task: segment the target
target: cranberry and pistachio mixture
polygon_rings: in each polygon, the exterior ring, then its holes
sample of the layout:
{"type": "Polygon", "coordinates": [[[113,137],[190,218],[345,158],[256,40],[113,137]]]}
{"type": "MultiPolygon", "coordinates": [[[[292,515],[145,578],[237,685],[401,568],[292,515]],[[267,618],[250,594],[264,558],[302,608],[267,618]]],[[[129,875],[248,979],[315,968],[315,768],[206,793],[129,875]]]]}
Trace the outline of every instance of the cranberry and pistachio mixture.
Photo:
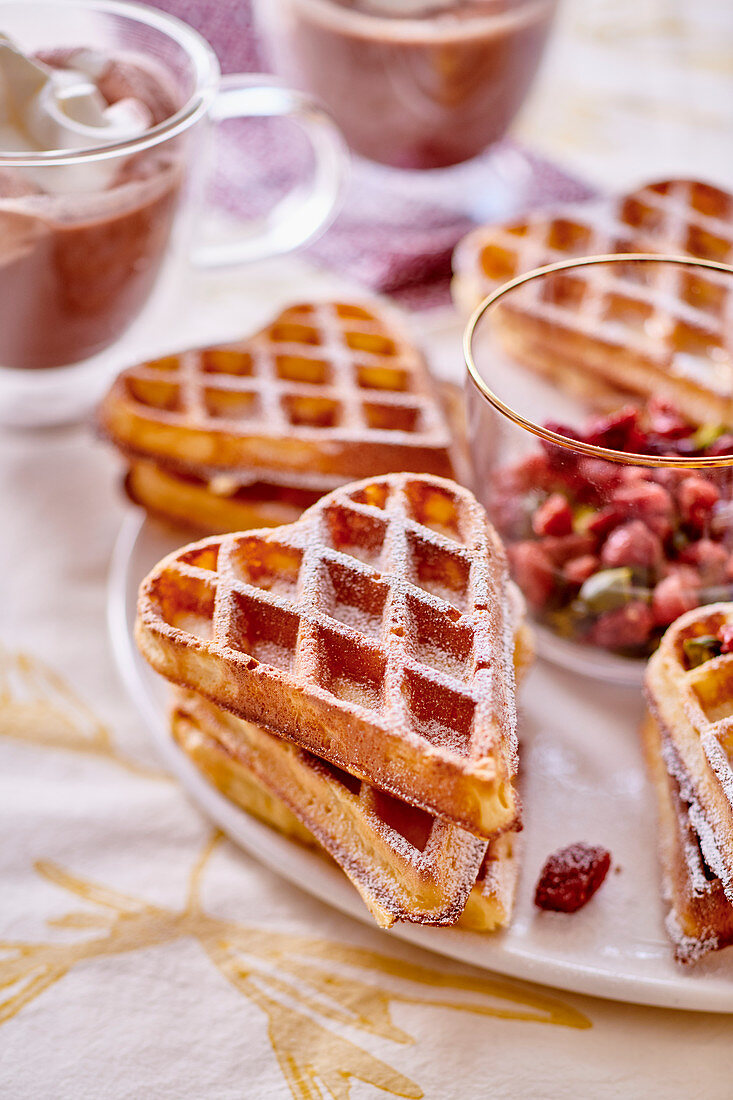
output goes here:
{"type": "MultiPolygon", "coordinates": [[[[535,616],[562,636],[631,656],[646,656],[653,651],[666,627],[684,612],[704,604],[733,598],[733,469],[634,465],[586,456],[545,441],[541,449],[513,465],[497,471],[492,489],[491,514],[507,545],[512,570],[535,616]]],[[[654,398],[642,407],[629,406],[588,424],[583,431],[552,422],[544,426],[568,438],[629,454],[688,458],[733,455],[733,432],[716,425],[693,426],[670,404],[654,398]]]]}

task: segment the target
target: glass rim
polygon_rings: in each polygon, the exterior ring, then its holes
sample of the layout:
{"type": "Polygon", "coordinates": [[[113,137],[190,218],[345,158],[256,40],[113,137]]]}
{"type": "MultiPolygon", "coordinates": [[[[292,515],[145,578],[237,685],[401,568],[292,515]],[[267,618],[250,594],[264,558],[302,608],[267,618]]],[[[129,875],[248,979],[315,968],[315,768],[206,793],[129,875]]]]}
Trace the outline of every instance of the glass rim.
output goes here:
{"type": "MultiPolygon", "coordinates": [[[[434,9],[421,15],[411,14],[395,15],[385,11],[360,11],[335,7],[330,0],[310,0],[321,18],[339,25],[349,24],[350,29],[372,34],[383,27],[388,27],[392,37],[399,42],[409,42],[416,36],[423,42],[428,24],[444,13],[434,9]]],[[[516,0],[509,11],[498,2],[496,10],[473,13],[462,18],[460,23],[451,24],[450,29],[455,38],[467,38],[475,33],[476,25],[496,24],[497,20],[506,20],[534,7],[545,6],[553,12],[557,7],[560,0],[516,0]]]]}
{"type": "Polygon", "coordinates": [[[733,276],[733,266],[718,261],[680,256],[648,253],[617,253],[592,256],[578,257],[549,264],[522,274],[503,284],[482,300],[474,310],[465,326],[462,339],[463,353],[469,379],[483,397],[503,416],[518,426],[541,439],[574,453],[621,463],[653,467],[700,468],[728,467],[733,465],[733,454],[720,456],[677,456],[643,455],[608,448],[572,439],[549,429],[526,417],[502,400],[484,380],[475,362],[473,348],[477,328],[487,311],[503,297],[527,282],[564,270],[621,262],[665,263],[698,268],[733,276]]]}
{"type": "MultiPolygon", "coordinates": [[[[119,16],[158,30],[177,43],[186,52],[193,65],[197,85],[184,105],[171,116],[140,134],[133,137],[82,149],[23,152],[0,152],[0,167],[21,168],[52,166],[102,160],[140,152],[175,136],[188,128],[207,110],[215,95],[220,77],[220,69],[217,57],[209,43],[192,27],[176,17],[132,0],[92,0],[81,5],[86,11],[119,16]]],[[[15,7],[27,13],[30,0],[0,0],[0,16],[4,9],[15,7]]],[[[69,0],[39,0],[39,5],[69,10],[69,0]]]]}

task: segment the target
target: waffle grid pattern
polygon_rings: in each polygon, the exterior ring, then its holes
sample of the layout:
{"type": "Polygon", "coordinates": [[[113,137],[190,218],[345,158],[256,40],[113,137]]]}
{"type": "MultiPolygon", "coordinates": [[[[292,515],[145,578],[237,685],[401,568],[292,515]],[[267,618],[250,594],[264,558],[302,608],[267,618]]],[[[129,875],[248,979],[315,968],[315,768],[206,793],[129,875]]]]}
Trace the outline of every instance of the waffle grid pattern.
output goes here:
{"type": "MultiPolygon", "coordinates": [[[[192,429],[219,442],[202,461],[218,465],[237,464],[236,443],[224,450],[223,441],[247,438],[272,440],[269,450],[263,445],[243,452],[249,466],[278,467],[291,456],[273,450],[274,441],[302,442],[295,470],[309,469],[307,455],[323,457],[335,443],[374,444],[407,452],[425,449],[432,454],[431,473],[450,474],[449,435],[423,359],[388,317],[354,303],[304,303],[287,309],[253,338],[234,343],[173,354],[128,369],[121,375],[102,408],[102,423],[119,445],[186,462],[186,448],[169,437],[170,428],[192,429]]],[[[322,472],[341,473],[341,469],[326,467],[322,472]]]]}
{"type": "Polygon", "coordinates": [[[727,897],[733,904],[733,654],[722,654],[690,670],[685,657],[684,641],[706,635],[716,636],[723,625],[733,623],[733,605],[718,604],[687,613],[670,628],[649,664],[646,680],[647,697],[651,711],[660,728],[667,768],[679,785],[682,798],[688,803],[690,822],[699,839],[705,860],[721,881],[727,897]]]}
{"type": "MultiPolygon", "coordinates": [[[[710,767],[717,777],[723,795],[733,809],[733,709],[733,654],[722,655],[694,669],[687,671],[678,649],[679,668],[678,675],[679,689],[693,701],[693,715],[697,710],[695,726],[699,729],[702,746],[710,767]]],[[[701,634],[704,628],[712,631],[721,624],[721,616],[713,614],[698,620],[701,634]]]]}
{"type": "MultiPolygon", "coordinates": [[[[513,295],[512,308],[542,320],[558,329],[603,341],[615,347],[631,347],[655,365],[681,377],[690,377],[726,397],[733,391],[730,333],[733,327],[733,291],[730,280],[713,272],[703,273],[670,266],[652,272],[632,264],[556,275],[550,280],[527,284],[513,295]]],[[[543,265],[579,256],[626,252],[653,252],[730,262],[733,258],[733,195],[697,181],[676,180],[652,184],[603,206],[569,208],[552,217],[536,217],[520,223],[477,229],[459,245],[455,265],[457,286],[463,283],[470,308],[504,281],[543,265]]]]}
{"type": "MultiPolygon", "coordinates": [[[[414,803],[426,755],[460,774],[482,774],[491,782],[510,778],[516,767],[513,633],[503,552],[479,505],[467,491],[432,478],[393,475],[326,496],[291,527],[269,534],[243,534],[205,541],[165,561],[147,582],[148,600],[142,617],[157,631],[173,633],[179,647],[196,641],[252,671],[264,665],[308,695],[334,704],[345,717],[359,718],[378,735],[375,748],[385,756],[366,779],[414,803]],[[397,738],[404,760],[390,760],[386,732],[397,738]]],[[[241,716],[299,740],[303,733],[293,715],[264,716],[241,711],[241,716]]],[[[322,744],[304,744],[337,765],[351,768],[353,754],[327,734],[322,744]]],[[[422,808],[451,816],[450,795],[434,792],[443,809],[431,804],[422,808]]]]}

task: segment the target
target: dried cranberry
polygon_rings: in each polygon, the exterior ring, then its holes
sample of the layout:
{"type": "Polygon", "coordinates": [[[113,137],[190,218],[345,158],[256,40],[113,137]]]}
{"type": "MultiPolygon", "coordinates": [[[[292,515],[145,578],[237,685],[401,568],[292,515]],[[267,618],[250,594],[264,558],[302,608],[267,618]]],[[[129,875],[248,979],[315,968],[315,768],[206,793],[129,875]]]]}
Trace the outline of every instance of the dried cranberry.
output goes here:
{"type": "Polygon", "coordinates": [[[556,471],[556,484],[560,484],[568,497],[577,504],[596,506],[599,498],[599,494],[596,488],[588,483],[584,476],[579,472],[577,462],[575,467],[566,466],[556,471]]]}
{"type": "Polygon", "coordinates": [[[698,606],[700,601],[700,580],[696,571],[690,566],[675,566],[655,587],[653,595],[652,608],[655,621],[659,626],[667,626],[684,613],[698,606]]]}
{"type": "Polygon", "coordinates": [[[518,584],[529,604],[541,610],[548,602],[555,586],[555,572],[551,560],[539,544],[533,541],[522,541],[507,549],[513,573],[518,584]]]}
{"type": "Polygon", "coordinates": [[[544,864],[535,892],[535,905],[541,909],[560,912],[573,913],[585,906],[602,884],[610,868],[611,856],[608,850],[599,846],[591,846],[584,843],[575,843],[553,853],[544,864]]]}
{"type": "Polygon", "coordinates": [[[578,464],[578,474],[587,483],[588,487],[597,490],[599,498],[607,494],[624,481],[624,472],[626,468],[618,464],[602,459],[583,457],[578,464]]]}
{"type": "Polygon", "coordinates": [[[660,485],[664,488],[671,494],[676,491],[680,483],[686,476],[684,471],[668,468],[656,468],[645,471],[646,479],[660,485]]]}
{"type": "MultiPolygon", "coordinates": [[[[577,466],[578,457],[573,451],[549,441],[541,440],[541,445],[543,449],[545,458],[553,472],[556,476],[558,471],[563,471],[567,477],[577,466]]],[[[573,435],[569,439],[576,439],[573,435]]]]}
{"type": "Polygon", "coordinates": [[[733,652],[733,624],[724,624],[719,631],[719,638],[722,644],[721,649],[721,653],[728,653],[733,652]]]}
{"type": "MultiPolygon", "coordinates": [[[[544,425],[545,429],[565,438],[576,441],[582,441],[584,437],[579,431],[566,424],[560,422],[548,421],[544,425]]],[[[547,444],[555,449],[557,444],[547,444]]]]}
{"type": "Polygon", "coordinates": [[[674,514],[674,507],[671,495],[664,487],[645,478],[634,483],[621,486],[612,493],[611,502],[630,518],[642,520],[650,526],[661,518],[667,526],[674,514]]]}
{"type": "Polygon", "coordinates": [[[655,570],[660,567],[663,559],[663,549],[659,539],[641,520],[633,520],[616,528],[609,535],[602,549],[601,558],[603,565],[610,568],[625,566],[636,566],[641,568],[655,570]]]}
{"type": "Polygon", "coordinates": [[[517,540],[528,537],[531,533],[531,524],[526,503],[527,497],[498,493],[491,502],[489,509],[492,521],[505,539],[517,540]]]}
{"type": "MultiPolygon", "coordinates": [[[[706,602],[725,599],[733,587],[733,500],[733,480],[729,471],[649,468],[580,455],[570,449],[544,441],[541,451],[497,473],[493,513],[509,543],[513,571],[534,610],[558,610],[558,629],[569,629],[584,642],[629,653],[648,653],[664,628],[687,610],[706,602]],[[603,605],[594,598],[596,576],[602,578],[603,605]],[[611,577],[613,601],[605,599],[611,577]]],[[[733,453],[733,430],[715,439],[721,429],[709,424],[696,429],[670,401],[651,397],[642,409],[630,405],[588,423],[584,429],[551,421],[546,426],[566,439],[628,452],[665,455],[733,453]]]]}
{"type": "Polygon", "coordinates": [[[710,526],[711,534],[722,538],[728,535],[730,530],[733,526],[733,501],[729,500],[721,500],[714,506],[710,526]]]}
{"type": "Polygon", "coordinates": [[[508,494],[522,494],[533,490],[549,488],[553,475],[546,454],[539,452],[528,456],[515,465],[498,471],[495,480],[498,487],[508,494]]]}
{"type": "Polygon", "coordinates": [[[694,430],[689,422],[685,420],[673,404],[661,398],[652,397],[649,401],[647,407],[647,419],[649,431],[655,435],[669,439],[678,440],[690,436],[694,430]]]}
{"type": "Polygon", "coordinates": [[[542,549],[555,567],[562,568],[570,559],[594,552],[596,541],[592,535],[578,533],[573,533],[563,536],[546,536],[541,541],[542,549]]]}
{"type": "Polygon", "coordinates": [[[563,573],[566,580],[570,585],[580,586],[599,569],[599,560],[595,555],[587,554],[572,559],[565,565],[563,573]]]}
{"type": "Polygon", "coordinates": [[[710,481],[698,476],[691,476],[684,479],[679,486],[677,492],[677,502],[683,522],[697,530],[704,530],[709,526],[714,508],[720,498],[720,493],[717,487],[710,481]]]}
{"type": "Polygon", "coordinates": [[[616,412],[594,422],[590,425],[584,436],[586,442],[593,445],[623,452],[637,452],[644,447],[644,439],[637,427],[639,414],[638,409],[632,406],[626,406],[616,412]]]}
{"type": "Polygon", "coordinates": [[[612,650],[635,650],[643,648],[647,645],[655,625],[651,609],[642,600],[632,600],[623,607],[603,613],[592,626],[590,633],[590,641],[600,647],[612,650]]]}
{"type": "Polygon", "coordinates": [[[540,536],[548,535],[561,536],[572,533],[573,514],[566,498],[561,493],[553,493],[542,503],[535,513],[532,520],[532,527],[535,533],[540,536]]]}
{"type": "Polygon", "coordinates": [[[618,506],[610,505],[598,511],[595,516],[591,518],[587,525],[587,529],[590,534],[596,535],[602,538],[609,532],[623,522],[625,517],[622,509],[618,506]]]}
{"type": "Polygon", "coordinates": [[[644,467],[630,465],[622,467],[620,482],[624,486],[635,486],[642,483],[648,483],[650,480],[650,470],[644,467]]]}
{"type": "Polygon", "coordinates": [[[691,543],[679,552],[679,561],[696,567],[703,585],[715,585],[725,581],[728,563],[728,553],[722,545],[712,540],[703,538],[691,543]]]}

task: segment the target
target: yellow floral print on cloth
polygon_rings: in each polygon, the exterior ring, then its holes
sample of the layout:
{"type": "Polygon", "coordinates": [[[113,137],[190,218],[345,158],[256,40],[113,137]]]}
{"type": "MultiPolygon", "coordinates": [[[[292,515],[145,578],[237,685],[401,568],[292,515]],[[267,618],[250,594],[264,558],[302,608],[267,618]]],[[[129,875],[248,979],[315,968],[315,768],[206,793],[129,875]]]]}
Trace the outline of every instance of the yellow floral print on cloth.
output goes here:
{"type": "MultiPolygon", "coordinates": [[[[179,908],[161,906],[93,880],[48,860],[36,860],[29,870],[74,899],[75,908],[45,921],[54,934],[47,940],[0,939],[0,1025],[8,1023],[79,967],[113,956],[130,955],[155,946],[186,941],[196,943],[229,984],[265,1015],[272,1049],[293,1100],[347,1100],[354,1079],[369,1084],[394,1097],[423,1097],[421,1085],[339,1032],[345,1029],[403,1046],[424,1040],[393,1023],[392,1005],[424,1006],[508,1020],[537,1022],[581,1029],[591,1026],[587,1018],[561,1001],[514,982],[456,973],[323,937],[276,930],[217,916],[205,909],[200,896],[204,875],[217,846],[228,843],[215,832],[197,855],[192,851],[186,904],[179,908]]],[[[126,770],[130,784],[162,775],[127,761],[115,746],[111,735],[67,685],[42,663],[0,650],[0,734],[39,749],[50,748],[107,758],[126,770]]]]}

